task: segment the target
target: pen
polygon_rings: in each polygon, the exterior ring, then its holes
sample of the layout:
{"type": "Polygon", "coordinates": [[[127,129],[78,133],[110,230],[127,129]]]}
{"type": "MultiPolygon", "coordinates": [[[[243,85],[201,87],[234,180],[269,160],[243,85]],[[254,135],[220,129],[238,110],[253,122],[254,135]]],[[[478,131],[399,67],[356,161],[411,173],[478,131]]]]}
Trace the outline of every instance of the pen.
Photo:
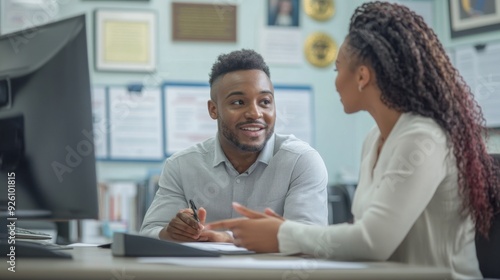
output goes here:
{"type": "Polygon", "coordinates": [[[196,206],[193,200],[191,199],[189,200],[190,206],[193,212],[193,216],[195,220],[199,223],[200,222],[197,211],[198,211],[196,206]]]}

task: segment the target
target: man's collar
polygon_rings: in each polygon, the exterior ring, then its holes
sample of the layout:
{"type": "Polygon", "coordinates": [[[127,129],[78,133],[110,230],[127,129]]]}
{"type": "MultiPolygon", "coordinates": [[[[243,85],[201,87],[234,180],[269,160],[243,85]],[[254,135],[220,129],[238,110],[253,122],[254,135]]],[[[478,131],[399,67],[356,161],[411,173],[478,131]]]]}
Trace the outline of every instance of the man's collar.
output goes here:
{"type": "MultiPolygon", "coordinates": [[[[269,139],[260,153],[256,161],[259,161],[268,165],[274,153],[275,136],[274,132],[269,139]]],[[[213,167],[215,167],[221,163],[222,162],[227,162],[227,164],[231,164],[230,162],[225,155],[223,151],[220,143],[219,134],[217,133],[214,145],[215,145],[214,159],[213,163],[213,167]]]]}

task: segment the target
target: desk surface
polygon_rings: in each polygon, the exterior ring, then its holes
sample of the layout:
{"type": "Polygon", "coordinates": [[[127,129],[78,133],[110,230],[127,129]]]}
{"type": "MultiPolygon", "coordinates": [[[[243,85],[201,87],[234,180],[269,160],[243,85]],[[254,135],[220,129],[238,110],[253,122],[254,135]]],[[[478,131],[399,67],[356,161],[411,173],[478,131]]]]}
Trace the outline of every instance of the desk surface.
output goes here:
{"type": "MultiPolygon", "coordinates": [[[[92,247],[84,247],[64,251],[73,254],[73,259],[64,260],[56,259],[24,259],[19,256],[16,260],[16,272],[7,271],[8,265],[3,257],[0,275],[0,279],[114,279],[118,280],[161,279],[293,279],[415,279],[450,279],[451,275],[448,270],[443,268],[410,266],[404,264],[387,262],[373,263],[366,263],[369,268],[352,270],[346,269],[320,270],[307,269],[285,270],[256,270],[246,269],[196,268],[163,264],[150,264],[138,263],[136,258],[120,257],[112,257],[111,250],[92,247]]],[[[273,255],[258,254],[251,257],[262,259],[277,259],[292,258],[273,255]]],[[[226,258],[236,258],[244,256],[223,256],[221,262],[226,258]]]]}

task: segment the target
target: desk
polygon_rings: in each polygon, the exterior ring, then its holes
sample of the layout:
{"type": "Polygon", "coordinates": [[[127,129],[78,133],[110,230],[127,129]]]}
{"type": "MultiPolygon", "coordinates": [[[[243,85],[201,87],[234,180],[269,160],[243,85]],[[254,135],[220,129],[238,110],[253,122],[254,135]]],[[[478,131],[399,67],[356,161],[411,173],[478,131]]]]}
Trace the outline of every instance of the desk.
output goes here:
{"type": "MultiPolygon", "coordinates": [[[[114,280],[167,279],[295,279],[422,279],[450,279],[451,275],[447,269],[442,268],[410,266],[405,264],[385,262],[375,263],[367,263],[369,268],[353,270],[344,269],[334,270],[267,270],[200,268],[194,268],[162,264],[148,264],[138,263],[135,258],[119,257],[112,257],[111,250],[92,247],[81,247],[65,252],[70,252],[74,258],[69,260],[51,259],[16,259],[16,273],[7,270],[8,265],[3,257],[0,274],[0,279],[83,279],[87,280],[96,279],[114,280]]],[[[291,258],[273,255],[258,254],[251,257],[276,259],[291,258]]],[[[221,258],[228,258],[249,257],[245,256],[225,256],[221,258]]]]}

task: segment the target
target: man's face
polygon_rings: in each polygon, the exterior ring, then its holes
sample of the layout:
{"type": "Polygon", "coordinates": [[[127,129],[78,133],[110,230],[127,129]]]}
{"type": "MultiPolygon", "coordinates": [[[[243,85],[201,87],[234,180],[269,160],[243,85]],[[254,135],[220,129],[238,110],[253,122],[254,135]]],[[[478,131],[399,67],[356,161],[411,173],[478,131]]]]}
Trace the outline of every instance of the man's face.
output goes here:
{"type": "Polygon", "coordinates": [[[208,101],[208,107],[210,115],[213,119],[217,119],[219,134],[221,145],[224,150],[230,149],[245,152],[260,152],[269,138],[273,135],[276,116],[273,85],[270,80],[264,72],[260,70],[241,70],[228,73],[218,78],[213,84],[211,89],[214,100],[208,101]]]}

